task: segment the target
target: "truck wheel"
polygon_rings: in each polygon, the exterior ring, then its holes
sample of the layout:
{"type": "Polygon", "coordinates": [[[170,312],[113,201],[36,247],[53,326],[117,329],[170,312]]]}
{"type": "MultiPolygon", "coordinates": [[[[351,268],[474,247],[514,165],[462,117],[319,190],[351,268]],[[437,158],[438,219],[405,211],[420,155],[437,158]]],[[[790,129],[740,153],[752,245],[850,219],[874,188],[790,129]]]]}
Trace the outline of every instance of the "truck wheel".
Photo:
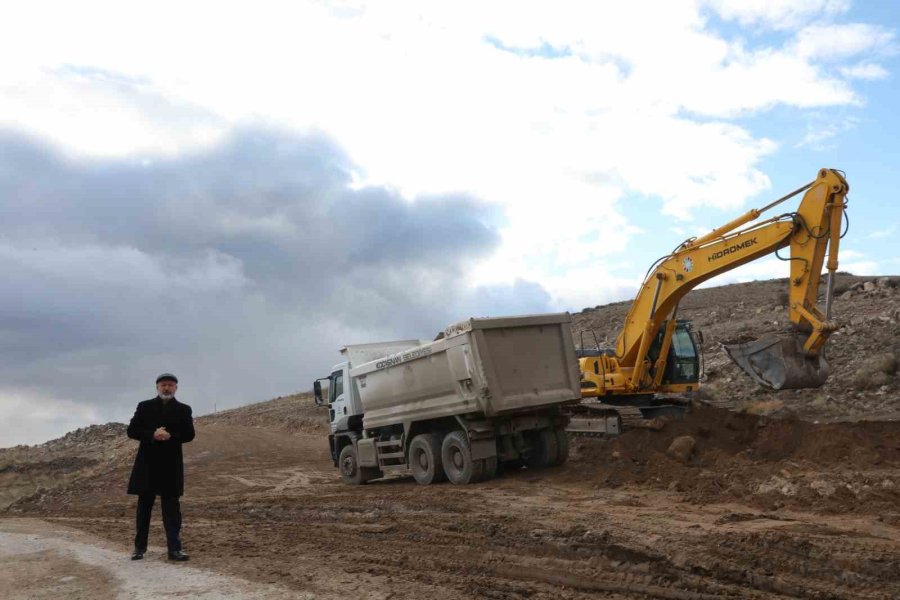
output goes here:
{"type": "Polygon", "coordinates": [[[449,433],[445,436],[442,444],[441,453],[444,470],[449,481],[454,484],[462,485],[479,482],[483,478],[484,461],[476,461],[472,460],[470,445],[465,432],[457,430],[449,433]]]}
{"type": "Polygon", "coordinates": [[[559,466],[563,464],[567,461],[569,454],[569,440],[565,428],[558,428],[554,430],[557,442],[557,457],[552,466],[559,466]]]}
{"type": "Polygon", "coordinates": [[[533,435],[532,444],[532,450],[525,456],[525,463],[528,468],[543,468],[553,465],[558,459],[559,454],[558,449],[558,441],[555,431],[551,429],[541,429],[533,435]]]}
{"type": "Polygon", "coordinates": [[[359,467],[356,450],[352,444],[348,444],[342,449],[339,456],[339,466],[342,480],[345,483],[353,485],[360,485],[366,482],[370,477],[366,477],[371,469],[363,469],[359,467]]]}
{"type": "Polygon", "coordinates": [[[439,435],[430,433],[415,436],[410,444],[408,455],[408,462],[412,473],[417,483],[424,485],[446,481],[446,474],[443,467],[441,441],[439,435]]]}

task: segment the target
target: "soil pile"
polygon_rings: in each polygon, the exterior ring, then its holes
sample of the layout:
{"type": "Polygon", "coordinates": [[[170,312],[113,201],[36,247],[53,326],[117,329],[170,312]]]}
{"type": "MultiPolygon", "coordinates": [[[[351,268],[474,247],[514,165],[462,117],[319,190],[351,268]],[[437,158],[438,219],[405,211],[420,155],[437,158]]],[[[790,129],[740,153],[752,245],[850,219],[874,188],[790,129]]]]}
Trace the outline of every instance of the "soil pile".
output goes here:
{"type": "MultiPolygon", "coordinates": [[[[101,497],[125,478],[133,462],[137,442],[127,438],[125,424],[110,423],[82,428],[40,445],[0,449],[0,510],[22,511],[22,507],[65,506],[94,495],[101,497]]],[[[289,433],[307,433],[324,436],[328,431],[326,409],[315,405],[311,394],[296,394],[195,418],[195,426],[200,430],[208,426],[233,425],[289,433]]]]}
{"type": "Polygon", "coordinates": [[[0,449],[0,511],[23,498],[40,498],[55,489],[62,489],[81,479],[90,478],[113,469],[132,450],[125,432],[126,426],[119,423],[109,423],[104,425],[94,425],[73,431],[60,438],[35,446],[22,446],[0,449]]]}
{"type": "Polygon", "coordinates": [[[327,433],[328,429],[327,416],[327,408],[316,406],[311,393],[301,393],[277,398],[267,401],[199,417],[195,421],[202,424],[236,425],[265,428],[273,430],[292,432],[327,433]]]}
{"type": "MultiPolygon", "coordinates": [[[[758,414],[796,417],[813,421],[900,420],[900,377],[897,370],[900,353],[900,277],[860,277],[840,273],[836,276],[834,318],[841,325],[826,344],[826,355],[832,372],[825,385],[819,389],[771,391],[758,386],[729,359],[722,348],[722,344],[758,338],[765,334],[789,331],[787,300],[789,287],[787,279],[729,285],[691,291],[679,306],[678,318],[689,319],[703,332],[704,375],[699,396],[714,402],[758,414]]],[[[575,315],[573,327],[576,343],[592,346],[596,337],[601,346],[613,346],[631,303],[627,301],[587,309],[575,315]]],[[[820,303],[824,305],[823,285],[820,303]]]]}
{"type": "Polygon", "coordinates": [[[681,492],[688,501],[699,503],[739,501],[766,508],[786,507],[843,513],[852,512],[877,513],[900,523],[900,422],[869,422],[816,424],[793,419],[776,419],[696,405],[686,419],[667,422],[661,431],[637,429],[615,438],[577,438],[573,444],[574,459],[571,477],[592,480],[601,486],[645,485],[681,492]],[[685,438],[692,440],[689,453],[671,451],[685,438]]]}

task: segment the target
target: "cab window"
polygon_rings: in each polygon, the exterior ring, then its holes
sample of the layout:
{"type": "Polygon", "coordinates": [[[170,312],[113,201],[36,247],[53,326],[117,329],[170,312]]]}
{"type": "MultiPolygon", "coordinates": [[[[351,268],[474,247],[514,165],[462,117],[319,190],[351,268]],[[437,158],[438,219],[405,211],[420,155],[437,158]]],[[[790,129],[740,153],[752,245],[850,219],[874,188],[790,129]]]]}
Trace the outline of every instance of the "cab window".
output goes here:
{"type": "Polygon", "coordinates": [[[689,382],[696,381],[698,376],[697,370],[698,364],[696,352],[693,342],[688,331],[680,328],[674,332],[672,340],[672,348],[674,355],[674,362],[671,366],[674,372],[671,375],[672,382],[689,382]]]}
{"type": "Polygon", "coordinates": [[[334,402],[337,398],[343,394],[343,372],[341,371],[333,372],[330,378],[330,391],[329,396],[330,402],[334,402]]]}

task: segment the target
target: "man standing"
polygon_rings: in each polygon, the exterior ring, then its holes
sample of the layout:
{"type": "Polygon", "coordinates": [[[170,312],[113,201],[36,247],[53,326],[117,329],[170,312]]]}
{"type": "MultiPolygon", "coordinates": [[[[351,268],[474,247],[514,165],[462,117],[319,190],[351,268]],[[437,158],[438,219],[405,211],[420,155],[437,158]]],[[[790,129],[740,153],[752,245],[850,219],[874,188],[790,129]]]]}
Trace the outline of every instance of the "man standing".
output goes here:
{"type": "Polygon", "coordinates": [[[182,444],[192,441],[195,435],[191,407],[174,399],[178,381],[171,373],[164,373],[156,379],[157,397],[139,403],[127,429],[127,437],[141,441],[139,447],[128,485],[128,494],[138,495],[135,539],[132,560],[142,559],[147,547],[152,508],[157,495],[161,497],[162,515],[167,538],[168,558],[175,561],[187,561],[189,556],[182,551],[180,536],[181,516],[179,499],[184,489],[182,444]]]}

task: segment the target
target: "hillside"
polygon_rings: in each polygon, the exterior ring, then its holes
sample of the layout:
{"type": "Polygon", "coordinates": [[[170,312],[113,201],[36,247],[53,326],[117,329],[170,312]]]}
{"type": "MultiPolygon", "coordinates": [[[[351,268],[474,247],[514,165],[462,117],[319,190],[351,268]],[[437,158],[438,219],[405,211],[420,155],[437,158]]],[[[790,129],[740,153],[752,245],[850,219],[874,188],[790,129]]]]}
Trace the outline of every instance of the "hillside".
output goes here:
{"type": "MultiPolygon", "coordinates": [[[[679,308],[678,318],[689,319],[702,331],[705,379],[701,386],[703,396],[734,405],[739,410],[775,416],[793,416],[812,421],[891,420],[900,418],[900,380],[897,376],[897,362],[900,355],[900,277],[861,277],[838,273],[835,289],[834,317],[842,326],[829,340],[825,351],[832,373],[826,384],[818,390],[799,390],[769,391],[757,385],[727,358],[721,344],[758,338],[767,333],[786,331],[788,324],[787,293],[789,284],[786,279],[738,284],[695,290],[688,294],[679,308]]],[[[575,315],[573,330],[577,343],[583,338],[586,347],[594,343],[593,330],[602,346],[613,346],[631,301],[587,309],[575,315]]]]}
{"type": "MultiPolygon", "coordinates": [[[[681,316],[693,319],[704,330],[707,374],[704,395],[736,403],[734,412],[697,403],[686,420],[668,422],[661,431],[633,430],[613,439],[573,438],[571,460],[562,467],[538,471],[520,470],[475,486],[418,486],[409,477],[395,477],[360,487],[343,486],[327,452],[326,410],[315,406],[309,394],[298,394],[196,418],[197,439],[186,446],[185,546],[194,566],[308,597],[566,599],[607,598],[900,598],[900,429],[897,376],[886,357],[897,352],[899,291],[892,281],[841,276],[837,317],[847,322],[829,346],[833,377],[822,390],[771,393],[758,390],[721,355],[720,341],[782,328],[786,313],[780,303],[785,283],[772,281],[698,290],[683,304],[681,316]],[[696,447],[685,456],[669,451],[674,441],[689,435],[696,447]]],[[[121,423],[83,428],[45,444],[0,450],[0,530],[29,531],[37,517],[46,528],[76,528],[124,554],[130,549],[135,499],[123,493],[137,443],[126,438],[121,423]]],[[[591,327],[607,337],[616,331],[628,305],[619,303],[587,310],[575,316],[576,331],[591,327]]],[[[164,539],[156,512],[148,561],[157,559],[164,539]]]]}

